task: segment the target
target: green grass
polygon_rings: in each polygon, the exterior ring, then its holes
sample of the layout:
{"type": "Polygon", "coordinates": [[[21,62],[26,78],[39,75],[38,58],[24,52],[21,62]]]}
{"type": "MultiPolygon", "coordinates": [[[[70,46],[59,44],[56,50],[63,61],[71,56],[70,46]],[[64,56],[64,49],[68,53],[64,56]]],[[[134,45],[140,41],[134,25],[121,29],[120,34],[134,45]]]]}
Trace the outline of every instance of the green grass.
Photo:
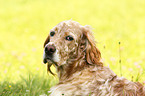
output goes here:
{"type": "Polygon", "coordinates": [[[120,76],[120,67],[119,60],[121,59],[121,72],[123,76],[130,80],[144,82],[145,80],[145,42],[145,18],[145,14],[144,10],[145,8],[145,4],[144,0],[81,0],[71,0],[73,1],[65,0],[0,0],[0,83],[0,95],[5,96],[38,96],[44,94],[48,95],[49,87],[57,83],[57,78],[47,75],[46,69],[46,65],[42,64],[43,48],[43,43],[45,39],[48,34],[50,29],[60,22],[65,20],[69,20],[71,19],[79,22],[80,24],[85,25],[85,24],[93,26],[94,35],[96,39],[98,48],[100,49],[105,66],[109,66],[116,74],[120,76]],[[119,42],[122,42],[119,49],[119,42]],[[120,49],[121,58],[120,59],[119,53],[120,49]]]}
{"type": "Polygon", "coordinates": [[[42,76],[41,77],[36,75],[29,75],[29,77],[27,79],[22,76],[19,77],[21,77],[21,81],[13,83],[9,81],[5,81],[0,84],[0,96],[23,96],[21,95],[28,96],[37,96],[45,94],[48,94],[48,89],[49,91],[50,86],[52,86],[52,80],[50,78],[46,78],[42,76]]]}

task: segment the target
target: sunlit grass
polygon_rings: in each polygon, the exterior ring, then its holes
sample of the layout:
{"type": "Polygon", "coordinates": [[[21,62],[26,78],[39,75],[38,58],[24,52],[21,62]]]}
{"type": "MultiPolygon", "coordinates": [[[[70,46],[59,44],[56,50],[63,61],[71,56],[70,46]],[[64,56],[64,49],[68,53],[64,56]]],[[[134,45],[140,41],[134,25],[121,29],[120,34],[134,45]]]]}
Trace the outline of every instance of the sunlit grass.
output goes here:
{"type": "Polygon", "coordinates": [[[7,81],[5,81],[0,84],[0,96],[23,96],[21,95],[28,96],[38,96],[42,94],[42,95],[47,94],[48,94],[48,89],[49,91],[50,86],[55,85],[53,84],[57,81],[53,81],[53,83],[51,79],[54,79],[51,77],[52,78],[48,78],[41,76],[41,77],[37,75],[30,75],[30,73],[27,79],[22,76],[20,76],[21,78],[21,80],[17,82],[11,83],[13,82],[7,81]]]}
{"type": "Polygon", "coordinates": [[[72,0],[74,1],[62,0],[59,1],[53,0],[0,0],[0,83],[1,81],[0,95],[12,96],[21,95],[39,95],[48,94],[49,88],[51,85],[55,84],[57,80],[47,75],[46,69],[46,65],[42,64],[43,44],[44,41],[49,32],[50,29],[63,20],[67,20],[71,19],[77,21],[83,25],[91,25],[93,29],[95,38],[97,42],[97,45],[101,52],[105,67],[109,65],[109,66],[116,74],[120,76],[120,67],[119,60],[121,59],[121,67],[123,76],[130,80],[144,82],[145,80],[145,42],[145,23],[145,14],[144,10],[145,8],[145,4],[144,0],[95,0],[72,0]],[[119,53],[120,49],[121,58],[120,59],[119,53]],[[44,87],[42,82],[46,82],[44,87]],[[121,42],[120,48],[118,42],[121,42]],[[26,92],[27,89],[30,92],[26,92]]]}

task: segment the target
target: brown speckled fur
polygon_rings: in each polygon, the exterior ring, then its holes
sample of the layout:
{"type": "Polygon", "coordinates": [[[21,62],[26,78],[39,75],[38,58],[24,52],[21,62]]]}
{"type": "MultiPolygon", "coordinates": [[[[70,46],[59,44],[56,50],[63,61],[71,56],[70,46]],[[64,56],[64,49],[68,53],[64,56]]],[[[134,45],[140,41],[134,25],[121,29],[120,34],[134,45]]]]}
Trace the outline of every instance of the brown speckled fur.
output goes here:
{"type": "MultiPolygon", "coordinates": [[[[118,77],[110,68],[103,66],[103,64],[101,61],[101,54],[99,50],[97,49],[95,41],[91,31],[91,28],[88,26],[83,26],[76,22],[71,20],[67,20],[69,21],[64,21],[55,26],[51,31],[55,31],[55,36],[52,37],[48,36],[44,44],[45,47],[45,45],[53,42],[54,45],[58,51],[58,53],[60,57],[60,61],[53,65],[56,67],[58,76],[59,78],[59,83],[53,87],[51,88],[51,92],[50,96],[145,96],[145,88],[141,83],[137,82],[132,82],[122,77],[118,77]],[[69,35],[73,35],[74,40],[70,41],[65,40],[65,37],[69,35]]],[[[52,73],[50,69],[50,68],[52,64],[48,62],[48,71],[52,73]]]]}

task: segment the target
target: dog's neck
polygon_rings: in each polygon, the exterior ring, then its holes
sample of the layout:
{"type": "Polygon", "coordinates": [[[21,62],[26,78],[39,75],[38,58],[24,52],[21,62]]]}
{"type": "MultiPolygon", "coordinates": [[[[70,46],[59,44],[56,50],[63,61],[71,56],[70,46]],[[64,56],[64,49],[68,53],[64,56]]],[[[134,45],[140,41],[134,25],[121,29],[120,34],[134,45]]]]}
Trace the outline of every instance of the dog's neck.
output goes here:
{"type": "Polygon", "coordinates": [[[73,78],[73,74],[75,74],[75,73],[84,69],[89,66],[86,61],[85,56],[83,56],[81,57],[76,60],[70,61],[72,62],[67,62],[67,64],[65,64],[57,68],[58,78],[59,76],[59,82],[63,82],[67,80],[71,80],[69,79],[73,78]]]}

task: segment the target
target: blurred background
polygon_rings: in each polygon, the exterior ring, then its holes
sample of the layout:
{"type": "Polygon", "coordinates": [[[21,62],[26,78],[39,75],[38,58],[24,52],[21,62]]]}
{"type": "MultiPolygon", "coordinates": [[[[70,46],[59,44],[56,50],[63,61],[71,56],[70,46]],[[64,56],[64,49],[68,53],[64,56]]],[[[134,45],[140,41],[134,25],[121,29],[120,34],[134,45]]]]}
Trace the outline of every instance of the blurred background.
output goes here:
{"type": "Polygon", "coordinates": [[[39,95],[47,96],[50,86],[54,85],[58,81],[57,77],[52,76],[47,74],[46,65],[42,64],[43,50],[43,44],[46,38],[49,33],[49,30],[62,21],[71,19],[78,22],[82,25],[90,25],[92,26],[95,38],[98,43],[96,45],[100,50],[102,54],[103,61],[105,66],[109,66],[117,75],[122,76],[130,80],[135,81],[139,81],[145,84],[145,0],[71,0],[73,1],[65,0],[0,0],[0,83],[0,96],[15,96],[19,95],[32,96],[41,96],[39,95]],[[121,63],[118,61],[121,60],[121,63]]]}

